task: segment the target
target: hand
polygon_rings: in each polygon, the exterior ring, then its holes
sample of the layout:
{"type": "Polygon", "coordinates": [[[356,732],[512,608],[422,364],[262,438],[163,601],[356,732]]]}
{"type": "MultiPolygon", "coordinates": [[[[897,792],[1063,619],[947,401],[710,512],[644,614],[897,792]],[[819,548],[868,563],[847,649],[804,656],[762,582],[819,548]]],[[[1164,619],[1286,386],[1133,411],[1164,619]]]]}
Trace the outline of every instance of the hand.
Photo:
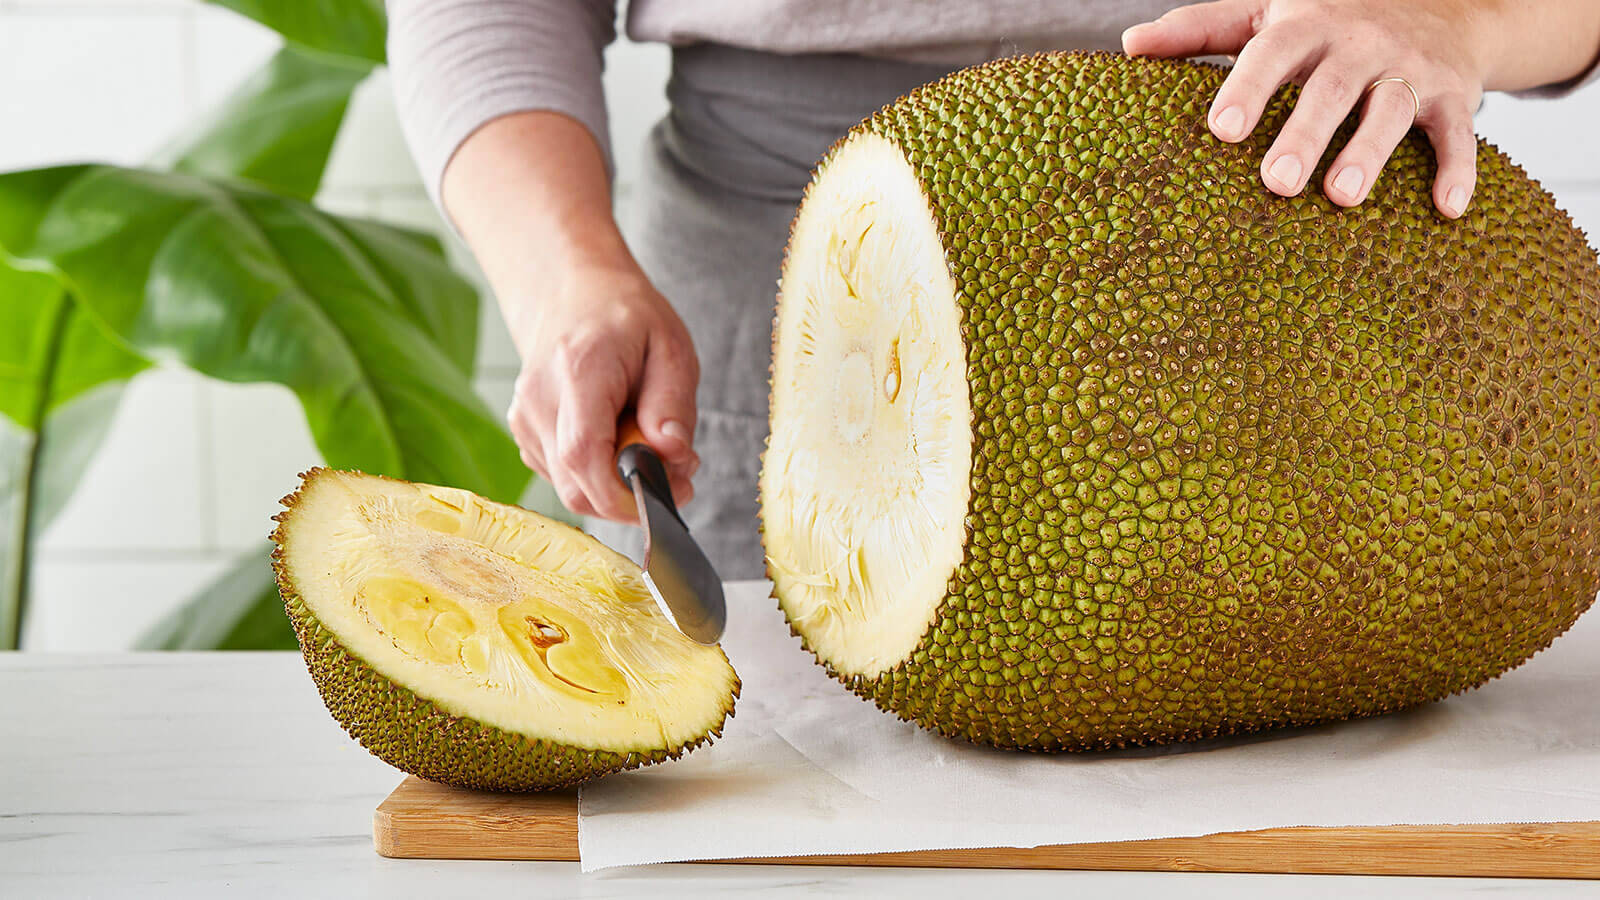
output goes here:
{"type": "Polygon", "coordinates": [[[1264,185],[1282,196],[1301,192],[1340,124],[1357,104],[1362,106],[1360,125],[1327,171],[1321,187],[1332,202],[1351,207],[1366,199],[1386,161],[1413,125],[1425,131],[1439,160],[1433,190],[1434,205],[1452,219],[1464,214],[1475,187],[1476,142],[1471,121],[1485,87],[1491,56],[1482,37],[1483,20],[1466,0],[1220,0],[1177,8],[1155,21],[1131,27],[1121,37],[1127,54],[1166,57],[1218,54],[1237,55],[1237,63],[1220,88],[1208,115],[1208,127],[1221,141],[1238,142],[1250,135],[1275,91],[1290,79],[1304,83],[1300,99],[1260,164],[1264,185]],[[1400,76],[1416,90],[1416,100],[1404,84],[1392,81],[1367,89],[1377,80],[1400,76]]]}
{"type": "Polygon", "coordinates": [[[660,455],[668,471],[675,500],[681,504],[693,497],[690,479],[700,463],[692,447],[699,366],[688,332],[672,308],[635,266],[615,268],[581,268],[566,275],[560,288],[521,305],[529,314],[514,335],[523,363],[507,418],[525,463],[548,479],[571,512],[630,522],[637,518],[634,500],[616,474],[616,424],[621,413],[631,402],[647,442],[660,455]]]}
{"type": "Polygon", "coordinates": [[[507,420],[526,464],[551,482],[570,511],[622,521],[636,521],[636,506],[615,471],[616,427],[621,412],[631,403],[646,440],[666,465],[675,501],[685,504],[692,496],[691,478],[699,463],[692,447],[698,365],[689,335],[678,316],[639,269],[615,224],[602,150],[584,125],[562,113],[534,110],[508,114],[484,124],[458,148],[443,174],[443,203],[472,248],[493,287],[522,362],[507,420]]]}

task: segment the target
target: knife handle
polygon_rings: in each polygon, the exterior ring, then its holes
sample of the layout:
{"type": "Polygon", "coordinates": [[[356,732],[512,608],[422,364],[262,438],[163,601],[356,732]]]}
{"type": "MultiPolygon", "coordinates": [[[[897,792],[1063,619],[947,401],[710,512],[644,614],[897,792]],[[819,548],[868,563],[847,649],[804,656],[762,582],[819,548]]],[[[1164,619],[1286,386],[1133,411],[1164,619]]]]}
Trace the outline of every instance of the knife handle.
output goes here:
{"type": "Polygon", "coordinates": [[[638,423],[634,410],[630,407],[624,411],[618,420],[615,445],[618,451],[618,463],[620,464],[623,452],[634,445],[640,445],[648,447],[648,443],[638,423]]]}
{"type": "Polygon", "coordinates": [[[631,488],[633,479],[636,475],[644,487],[664,503],[681,522],[672,493],[669,479],[660,458],[648,444],[632,409],[624,411],[618,423],[616,445],[618,449],[616,466],[620,479],[631,488]]]}

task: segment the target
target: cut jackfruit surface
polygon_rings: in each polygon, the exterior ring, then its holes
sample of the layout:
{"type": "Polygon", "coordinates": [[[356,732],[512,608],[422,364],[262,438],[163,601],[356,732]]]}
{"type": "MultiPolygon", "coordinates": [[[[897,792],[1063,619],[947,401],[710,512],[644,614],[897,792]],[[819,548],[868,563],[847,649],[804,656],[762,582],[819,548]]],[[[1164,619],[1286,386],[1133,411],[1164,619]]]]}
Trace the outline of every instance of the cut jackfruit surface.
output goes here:
{"type": "Polygon", "coordinates": [[[771,416],[775,424],[761,475],[770,575],[780,584],[783,609],[819,655],[841,670],[875,676],[907,656],[927,630],[950,573],[961,559],[972,441],[960,317],[938,234],[911,169],[891,142],[870,133],[851,143],[812,189],[794,227],[776,332],[771,416]]]}
{"type": "Polygon", "coordinates": [[[1419,134],[1401,143],[1367,203],[1341,211],[1315,191],[1281,199],[1261,187],[1258,162],[1292,107],[1295,89],[1281,90],[1252,139],[1235,146],[1214,140],[1203,123],[1225,71],[1206,65],[1082,53],[1004,59],[957,73],[888,106],[848,134],[820,165],[793,225],[775,318],[770,437],[761,472],[761,524],[775,596],[797,634],[830,672],[886,710],[946,734],[1006,747],[1060,751],[1192,739],[1397,710],[1477,685],[1541,650],[1593,602],[1600,571],[1600,270],[1593,251],[1552,199],[1501,154],[1482,145],[1473,209],[1453,223],[1432,210],[1433,151],[1419,134]]]}
{"type": "Polygon", "coordinates": [[[279,583],[314,679],[332,714],[367,748],[397,767],[432,780],[480,789],[529,790],[579,783],[606,773],[676,756],[719,733],[738,691],[738,679],[720,648],[702,646],[681,635],[657,610],[635,564],[573,528],[522,509],[485,500],[466,491],[318,468],[308,474],[279,517],[275,562],[279,583]]]}

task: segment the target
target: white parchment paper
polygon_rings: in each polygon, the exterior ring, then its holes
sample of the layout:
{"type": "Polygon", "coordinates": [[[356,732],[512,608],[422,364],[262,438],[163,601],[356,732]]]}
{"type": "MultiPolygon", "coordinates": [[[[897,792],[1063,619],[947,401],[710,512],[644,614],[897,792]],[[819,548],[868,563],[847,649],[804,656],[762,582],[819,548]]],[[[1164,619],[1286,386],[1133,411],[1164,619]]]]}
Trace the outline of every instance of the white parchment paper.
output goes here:
{"type": "Polygon", "coordinates": [[[1158,838],[1293,825],[1444,824],[1600,820],[1600,614],[1590,613],[1546,651],[1481,689],[1403,714],[1261,736],[1114,753],[1041,755],[995,751],[937,737],[882,713],[831,680],[793,638],[762,581],[731,584],[726,649],[745,687],[722,739],[674,763],[605,778],[580,792],[579,835],[583,869],[697,859],[1049,844],[1158,838]]]}

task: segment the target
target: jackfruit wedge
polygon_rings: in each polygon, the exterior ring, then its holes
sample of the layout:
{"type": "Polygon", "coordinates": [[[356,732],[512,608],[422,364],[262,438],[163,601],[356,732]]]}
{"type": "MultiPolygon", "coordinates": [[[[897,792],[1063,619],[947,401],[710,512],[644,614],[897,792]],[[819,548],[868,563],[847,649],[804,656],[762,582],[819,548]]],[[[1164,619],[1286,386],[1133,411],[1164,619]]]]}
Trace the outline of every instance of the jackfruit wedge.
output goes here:
{"type": "Polygon", "coordinates": [[[740,687],[737,676],[720,648],[700,645],[683,636],[658,612],[634,564],[583,533],[530,511],[489,501],[466,491],[320,468],[309,472],[277,518],[275,565],[278,583],[313,679],[334,718],[374,754],[400,769],[434,781],[478,789],[518,791],[570,786],[619,770],[673,758],[719,734],[740,687]]]}

